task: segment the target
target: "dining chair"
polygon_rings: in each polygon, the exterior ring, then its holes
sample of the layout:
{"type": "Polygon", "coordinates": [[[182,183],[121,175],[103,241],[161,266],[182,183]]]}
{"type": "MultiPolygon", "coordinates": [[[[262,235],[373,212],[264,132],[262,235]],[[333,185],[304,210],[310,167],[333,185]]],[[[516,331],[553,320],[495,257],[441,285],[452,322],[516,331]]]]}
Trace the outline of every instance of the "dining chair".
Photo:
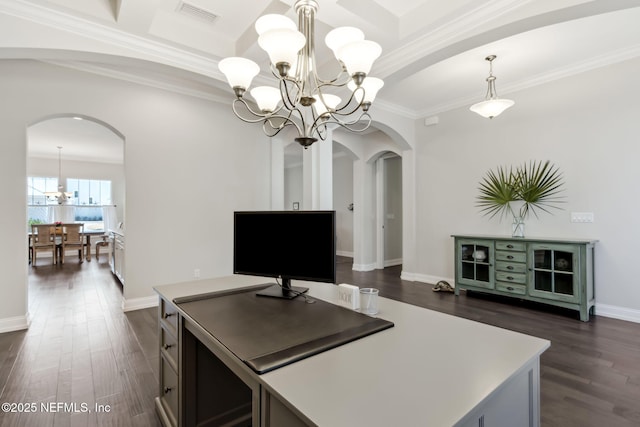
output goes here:
{"type": "Polygon", "coordinates": [[[56,264],[56,252],[55,229],[54,224],[32,224],[31,248],[32,252],[32,266],[36,266],[36,256],[39,251],[49,251],[52,255],[52,263],[56,264]]]}
{"type": "Polygon", "coordinates": [[[98,236],[98,239],[102,239],[96,242],[96,247],[95,251],[96,257],[96,261],[99,261],[100,251],[100,247],[105,247],[108,252],[108,248],[111,243],[111,239],[109,235],[105,234],[101,236],[98,236]]]}
{"type": "Polygon", "coordinates": [[[61,263],[64,264],[66,250],[77,250],[80,264],[84,261],[84,224],[80,223],[68,223],[62,225],[63,233],[63,237],[61,241],[60,249],[61,263]]]}

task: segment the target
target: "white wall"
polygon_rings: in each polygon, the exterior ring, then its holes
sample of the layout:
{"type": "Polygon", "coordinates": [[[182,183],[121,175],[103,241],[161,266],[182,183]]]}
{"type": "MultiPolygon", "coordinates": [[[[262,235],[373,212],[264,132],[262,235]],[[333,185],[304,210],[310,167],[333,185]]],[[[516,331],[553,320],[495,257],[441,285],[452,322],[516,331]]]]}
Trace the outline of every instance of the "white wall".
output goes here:
{"type": "Polygon", "coordinates": [[[551,215],[543,214],[540,218],[530,217],[526,222],[525,235],[534,236],[594,238],[599,240],[595,254],[596,298],[597,308],[601,313],[624,312],[623,308],[631,309],[630,314],[640,321],[640,282],[635,266],[640,229],[638,225],[640,169],[637,164],[640,157],[640,104],[638,100],[640,93],[640,60],[636,59],[508,95],[517,102],[514,107],[493,120],[484,119],[463,108],[440,115],[440,123],[436,126],[427,127],[417,120],[416,165],[418,273],[424,277],[441,277],[450,279],[454,276],[453,243],[451,233],[510,235],[510,224],[481,216],[475,206],[478,183],[487,171],[499,165],[513,165],[532,160],[549,160],[556,164],[564,174],[566,185],[566,203],[563,210],[551,215]],[[596,218],[593,224],[570,223],[570,212],[593,212],[596,218]]]}
{"type": "MultiPolygon", "coordinates": [[[[32,61],[1,60],[0,65],[0,91],[7,102],[0,103],[0,178],[5,183],[24,183],[26,176],[26,127],[44,116],[63,113],[77,113],[96,118],[111,125],[125,136],[126,224],[126,262],[124,295],[128,308],[154,301],[152,286],[193,279],[193,270],[199,267],[202,278],[231,274],[232,268],[233,210],[269,209],[269,146],[259,127],[248,126],[235,118],[229,106],[32,61]]],[[[23,224],[26,220],[26,192],[22,184],[5,187],[3,199],[7,207],[0,218],[6,244],[0,247],[0,267],[4,277],[0,284],[0,329],[15,319],[24,318],[26,312],[27,250],[23,224]]]]}

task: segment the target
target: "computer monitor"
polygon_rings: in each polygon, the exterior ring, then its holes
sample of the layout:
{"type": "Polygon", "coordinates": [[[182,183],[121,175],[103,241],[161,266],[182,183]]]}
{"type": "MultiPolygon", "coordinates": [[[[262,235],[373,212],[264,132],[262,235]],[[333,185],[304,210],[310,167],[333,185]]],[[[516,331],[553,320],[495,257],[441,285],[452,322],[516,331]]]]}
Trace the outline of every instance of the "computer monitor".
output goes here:
{"type": "Polygon", "coordinates": [[[276,284],[260,291],[257,295],[291,299],[307,291],[309,288],[291,287],[291,279],[336,283],[336,243],[335,211],[244,211],[234,213],[234,273],[248,275],[282,278],[281,286],[276,284]]]}

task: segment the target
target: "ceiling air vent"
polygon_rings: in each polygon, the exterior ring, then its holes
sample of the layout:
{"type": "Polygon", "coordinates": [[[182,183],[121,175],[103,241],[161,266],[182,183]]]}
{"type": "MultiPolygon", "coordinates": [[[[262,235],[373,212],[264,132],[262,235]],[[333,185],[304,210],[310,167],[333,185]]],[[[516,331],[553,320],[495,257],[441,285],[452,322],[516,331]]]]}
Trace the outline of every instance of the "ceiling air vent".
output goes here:
{"type": "Polygon", "coordinates": [[[211,12],[198,7],[186,2],[181,1],[177,9],[178,12],[185,15],[190,16],[209,23],[213,23],[218,17],[218,16],[211,12]]]}

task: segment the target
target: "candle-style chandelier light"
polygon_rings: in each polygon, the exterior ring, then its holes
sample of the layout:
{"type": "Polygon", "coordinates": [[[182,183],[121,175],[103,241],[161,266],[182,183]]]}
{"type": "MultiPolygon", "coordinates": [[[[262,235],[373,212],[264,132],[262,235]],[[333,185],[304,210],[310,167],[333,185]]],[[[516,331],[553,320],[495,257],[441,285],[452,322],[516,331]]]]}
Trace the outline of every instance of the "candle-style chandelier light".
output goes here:
{"type": "Polygon", "coordinates": [[[236,96],[233,102],[233,111],[238,118],[249,123],[262,123],[264,132],[271,138],[287,127],[294,127],[299,135],[294,139],[306,148],[319,139],[323,140],[327,137],[328,125],[335,124],[354,132],[362,132],[370,126],[371,118],[368,111],[377,93],[384,83],[381,79],[368,76],[373,63],[381,54],[381,47],[377,43],[364,39],[363,31],[352,27],[337,27],[326,35],[325,42],[340,63],[342,69],[333,80],[323,80],[318,77],[314,49],[315,16],[318,8],[316,0],[298,0],[294,6],[298,19],[298,29],[292,20],[283,15],[271,14],[260,17],[254,25],[258,34],[258,44],[269,54],[271,71],[277,80],[278,87],[262,86],[253,88],[249,92],[257,105],[258,111],[244,98],[253,79],[260,71],[259,65],[249,59],[238,57],[225,58],[219,64],[220,71],[224,73],[236,96]],[[347,93],[345,102],[336,93],[341,90],[347,93]]]}

